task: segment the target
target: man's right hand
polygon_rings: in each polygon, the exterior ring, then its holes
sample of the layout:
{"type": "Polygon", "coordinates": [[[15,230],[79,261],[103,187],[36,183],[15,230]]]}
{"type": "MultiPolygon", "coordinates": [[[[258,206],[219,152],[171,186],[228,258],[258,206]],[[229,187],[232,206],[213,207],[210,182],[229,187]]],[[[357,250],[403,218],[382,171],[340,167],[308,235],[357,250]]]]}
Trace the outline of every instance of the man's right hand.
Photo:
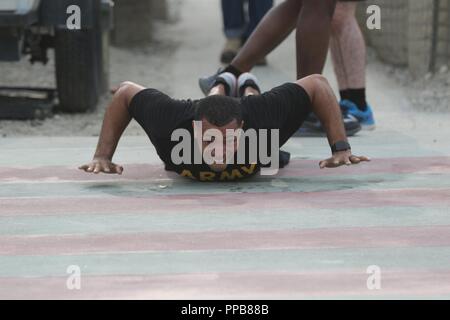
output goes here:
{"type": "Polygon", "coordinates": [[[123,171],[123,167],[112,162],[111,160],[107,159],[98,158],[94,158],[91,162],[91,163],[84,165],[80,166],[79,169],[84,171],[88,173],[92,173],[97,174],[101,173],[112,174],[117,174],[121,175],[123,171]]]}

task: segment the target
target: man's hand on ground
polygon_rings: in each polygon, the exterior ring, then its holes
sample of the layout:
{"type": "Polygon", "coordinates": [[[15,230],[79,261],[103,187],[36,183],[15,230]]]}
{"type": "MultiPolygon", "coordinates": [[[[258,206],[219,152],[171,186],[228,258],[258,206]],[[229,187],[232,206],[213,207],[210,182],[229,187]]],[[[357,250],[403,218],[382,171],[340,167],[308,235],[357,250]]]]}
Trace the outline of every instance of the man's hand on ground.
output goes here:
{"type": "Polygon", "coordinates": [[[91,163],[84,165],[79,167],[79,169],[84,171],[88,173],[92,173],[97,174],[101,173],[112,174],[117,174],[121,175],[123,171],[123,167],[114,163],[108,159],[104,159],[94,158],[91,163]]]}
{"type": "Polygon", "coordinates": [[[336,168],[345,165],[349,166],[350,165],[354,164],[358,164],[362,162],[368,162],[371,160],[367,157],[363,156],[356,156],[352,154],[351,150],[347,151],[334,153],[332,157],[326,160],[321,161],[319,165],[321,169],[328,168],[336,168]]]}

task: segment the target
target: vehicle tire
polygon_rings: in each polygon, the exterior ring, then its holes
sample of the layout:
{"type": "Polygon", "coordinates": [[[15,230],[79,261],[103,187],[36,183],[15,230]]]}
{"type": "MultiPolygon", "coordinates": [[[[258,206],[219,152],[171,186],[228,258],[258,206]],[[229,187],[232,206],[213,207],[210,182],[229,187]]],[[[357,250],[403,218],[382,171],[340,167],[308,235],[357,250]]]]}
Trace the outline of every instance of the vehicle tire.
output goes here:
{"type": "Polygon", "coordinates": [[[95,42],[96,37],[93,30],[83,30],[79,31],[63,30],[56,30],[55,41],[56,78],[58,94],[61,110],[67,112],[83,112],[90,109],[94,109],[98,101],[99,85],[97,76],[99,67],[98,63],[99,59],[97,53],[95,42]]]}
{"type": "Polygon", "coordinates": [[[66,112],[83,112],[95,109],[99,96],[107,90],[109,74],[109,39],[108,37],[109,31],[102,28],[100,6],[96,8],[98,18],[94,28],[82,30],[56,30],[55,37],[55,48],[56,78],[59,101],[60,101],[60,110],[66,112]]]}

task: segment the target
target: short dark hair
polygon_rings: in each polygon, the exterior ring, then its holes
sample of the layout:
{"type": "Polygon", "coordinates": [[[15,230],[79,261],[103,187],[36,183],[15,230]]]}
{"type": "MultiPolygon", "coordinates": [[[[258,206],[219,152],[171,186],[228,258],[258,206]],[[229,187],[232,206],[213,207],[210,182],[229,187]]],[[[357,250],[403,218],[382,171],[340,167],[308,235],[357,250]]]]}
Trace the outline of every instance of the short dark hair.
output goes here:
{"type": "Polygon", "coordinates": [[[217,95],[213,95],[202,99],[197,101],[195,107],[195,120],[200,121],[205,119],[212,124],[216,126],[221,127],[235,120],[240,124],[243,120],[241,106],[240,102],[238,99],[226,96],[217,95]]]}

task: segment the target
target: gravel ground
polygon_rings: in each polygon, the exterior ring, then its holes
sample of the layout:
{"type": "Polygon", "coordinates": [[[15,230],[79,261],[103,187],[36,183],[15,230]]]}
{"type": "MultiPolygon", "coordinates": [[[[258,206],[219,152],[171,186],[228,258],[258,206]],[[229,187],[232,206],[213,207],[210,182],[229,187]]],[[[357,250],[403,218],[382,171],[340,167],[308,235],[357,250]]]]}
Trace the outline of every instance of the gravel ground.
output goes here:
{"type": "Polygon", "coordinates": [[[407,94],[412,107],[419,112],[427,112],[450,113],[450,69],[446,66],[441,67],[434,75],[430,73],[423,77],[419,78],[414,78],[408,70],[404,68],[400,68],[379,62],[373,50],[369,50],[369,63],[377,64],[382,71],[397,81],[399,85],[399,89],[404,90],[407,94]]]}
{"type": "MultiPolygon", "coordinates": [[[[175,96],[183,96],[192,91],[193,85],[186,85],[186,81],[194,81],[198,73],[211,72],[216,57],[198,56],[207,54],[198,49],[209,45],[207,52],[219,52],[222,40],[210,43],[216,33],[220,33],[220,23],[213,25],[218,18],[218,14],[205,16],[203,21],[194,20],[190,21],[183,7],[184,3],[177,0],[170,0],[178,4],[171,6],[178,9],[171,14],[170,22],[156,21],[154,28],[154,40],[148,46],[129,48],[111,48],[111,86],[130,79],[145,86],[155,87],[175,96]],[[190,59],[201,59],[190,65],[186,65],[190,59]],[[211,25],[208,31],[203,30],[205,24],[211,25]],[[193,35],[193,30],[199,30],[203,32],[193,35]],[[177,90],[169,85],[176,82],[177,90]],[[193,36],[197,37],[195,42],[188,39],[193,36]],[[183,23],[175,23],[179,19],[183,23]],[[194,68],[196,75],[192,76],[194,68]],[[180,19],[175,18],[181,15],[180,19]]],[[[371,77],[376,81],[379,69],[399,84],[397,90],[410,99],[411,106],[418,111],[446,112],[450,111],[450,71],[443,69],[435,75],[416,80],[413,80],[406,70],[399,69],[379,62],[373,52],[369,50],[369,71],[375,74],[368,74],[369,82],[371,77]]],[[[0,137],[15,136],[98,136],[104,111],[110,99],[110,95],[105,95],[94,112],[74,115],[58,113],[52,118],[41,121],[0,121],[0,137]]],[[[19,63],[0,63],[0,85],[55,86],[53,56],[48,66],[31,65],[25,60],[19,63]]],[[[144,132],[134,121],[127,130],[125,135],[140,135],[144,132]]],[[[192,4],[191,11],[201,9],[201,4],[192,4]]],[[[274,61],[269,58],[269,72],[274,61]]],[[[265,70],[260,68],[259,74],[265,70]]],[[[283,59],[283,55],[277,57],[283,59]]]]}
{"type": "MultiPolygon", "coordinates": [[[[110,64],[111,68],[110,83],[114,85],[126,80],[132,80],[146,86],[151,86],[157,83],[159,88],[171,94],[171,89],[168,85],[170,75],[166,71],[166,67],[179,44],[176,35],[170,36],[171,25],[161,22],[157,22],[155,28],[155,35],[159,34],[158,29],[164,29],[164,41],[156,38],[147,46],[127,49],[111,47],[110,64]]],[[[98,136],[105,108],[112,97],[108,94],[102,97],[96,110],[85,114],[71,114],[57,113],[51,118],[41,121],[37,120],[29,121],[10,121],[0,120],[0,137],[11,136],[98,136]]],[[[47,66],[40,64],[31,65],[26,59],[18,63],[0,63],[1,74],[0,79],[0,85],[19,86],[55,87],[53,51],[50,51],[50,60],[47,66]]],[[[127,130],[126,134],[133,135],[142,133],[141,129],[134,122],[127,130]]]]}
{"type": "Polygon", "coordinates": [[[450,73],[447,67],[442,67],[439,72],[433,75],[430,74],[418,80],[411,80],[411,77],[408,73],[404,78],[405,84],[408,85],[411,96],[411,100],[412,104],[417,110],[435,112],[450,112],[450,73]]]}

